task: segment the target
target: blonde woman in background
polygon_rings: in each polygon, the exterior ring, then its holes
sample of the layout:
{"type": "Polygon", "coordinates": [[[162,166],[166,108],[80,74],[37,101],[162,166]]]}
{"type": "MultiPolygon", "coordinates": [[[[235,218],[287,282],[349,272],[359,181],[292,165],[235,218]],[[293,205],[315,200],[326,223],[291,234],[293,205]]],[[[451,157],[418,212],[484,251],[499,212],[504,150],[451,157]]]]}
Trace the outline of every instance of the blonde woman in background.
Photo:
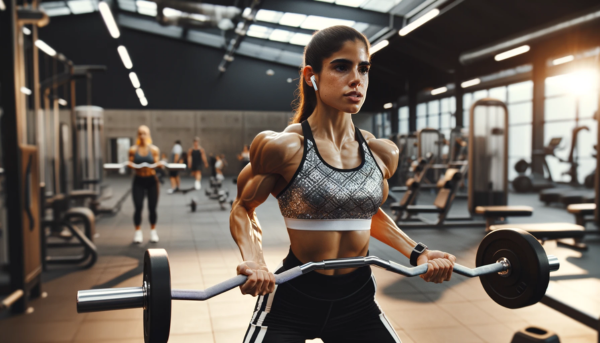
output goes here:
{"type": "Polygon", "coordinates": [[[152,144],[149,127],[143,125],[138,128],[136,145],[132,146],[129,151],[129,167],[133,169],[135,174],[132,187],[132,196],[135,208],[134,213],[134,218],[135,232],[133,242],[139,245],[143,240],[143,235],[141,229],[141,215],[145,196],[147,195],[148,199],[149,220],[151,225],[150,238],[150,242],[155,243],[159,241],[156,229],[157,216],[156,209],[158,203],[159,191],[158,180],[155,168],[133,168],[132,164],[138,164],[146,162],[152,164],[159,162],[160,150],[152,144]]]}

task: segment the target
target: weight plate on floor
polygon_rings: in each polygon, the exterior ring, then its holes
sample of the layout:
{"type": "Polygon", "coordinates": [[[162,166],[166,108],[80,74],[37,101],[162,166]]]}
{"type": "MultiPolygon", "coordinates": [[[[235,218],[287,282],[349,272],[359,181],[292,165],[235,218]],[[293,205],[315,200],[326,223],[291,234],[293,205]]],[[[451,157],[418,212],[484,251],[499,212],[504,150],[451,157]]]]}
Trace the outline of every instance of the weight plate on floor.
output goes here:
{"type": "Polygon", "coordinates": [[[476,263],[477,267],[488,264],[493,264],[503,257],[508,259],[511,265],[510,274],[503,276],[496,273],[481,276],[480,280],[487,294],[498,304],[505,307],[515,309],[532,305],[540,301],[545,294],[549,283],[550,270],[547,256],[543,248],[534,236],[525,231],[517,229],[501,229],[490,232],[482,241],[477,252],[476,263]]]}
{"type": "Polygon", "coordinates": [[[191,211],[194,212],[196,211],[197,205],[197,204],[194,198],[192,198],[190,206],[191,206],[191,211]]]}
{"type": "Polygon", "coordinates": [[[171,311],[171,281],[169,262],[166,250],[162,249],[148,249],[145,254],[144,259],[144,273],[143,278],[146,289],[146,300],[144,308],[144,337],[145,343],[167,343],[170,333],[171,311]]]}

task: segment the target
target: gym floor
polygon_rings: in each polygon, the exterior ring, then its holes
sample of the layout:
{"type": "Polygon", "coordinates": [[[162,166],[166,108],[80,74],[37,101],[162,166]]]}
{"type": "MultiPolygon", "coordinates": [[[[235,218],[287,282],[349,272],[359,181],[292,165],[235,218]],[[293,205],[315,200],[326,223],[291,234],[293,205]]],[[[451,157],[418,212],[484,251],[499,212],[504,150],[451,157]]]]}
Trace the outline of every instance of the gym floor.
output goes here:
{"type": "MultiPolygon", "coordinates": [[[[52,267],[44,276],[43,290],[48,296],[31,302],[35,311],[29,314],[0,318],[0,334],[2,343],[53,342],[93,342],[130,343],[143,341],[142,324],[142,311],[138,309],[84,314],[77,314],[75,304],[76,291],[80,289],[140,286],[142,281],[142,257],[145,249],[155,247],[166,248],[171,262],[172,284],[174,288],[205,288],[235,275],[235,267],[242,260],[229,231],[229,211],[220,210],[218,203],[207,199],[203,192],[208,183],[203,182],[203,191],[186,194],[167,195],[168,184],[162,186],[158,209],[160,243],[150,245],[146,210],[144,214],[144,244],[133,246],[132,202],[127,200],[119,214],[98,220],[96,242],[100,255],[98,262],[89,270],[75,270],[71,267],[52,267]],[[185,205],[193,195],[199,199],[199,207],[194,214],[185,205]]],[[[564,343],[598,342],[596,332],[541,304],[518,310],[505,309],[494,303],[485,293],[478,280],[454,275],[452,281],[441,285],[426,283],[419,278],[405,278],[373,267],[378,286],[377,300],[400,336],[403,343],[466,342],[489,342],[508,343],[517,330],[533,325],[555,331],[564,343]]],[[[205,302],[173,301],[170,342],[241,343],[256,299],[234,290],[205,302]]],[[[553,274],[549,293],[593,313],[600,313],[600,239],[591,237],[585,240],[591,249],[584,253],[557,247],[554,242],[545,243],[546,252],[560,257],[561,270],[553,274]]],[[[406,232],[414,239],[435,248],[456,254],[459,263],[473,268],[478,244],[485,235],[483,228],[463,229],[413,229],[406,232]]],[[[275,199],[271,197],[258,210],[258,217],[264,229],[264,251],[269,267],[274,269],[288,251],[289,239],[275,199]]],[[[510,194],[511,205],[530,205],[536,209],[532,218],[515,218],[512,222],[573,222],[573,218],[563,209],[542,206],[535,195],[520,195],[510,194]]],[[[407,260],[397,252],[373,239],[370,250],[373,255],[407,264],[407,260]]],[[[129,187],[130,178],[110,179],[116,198],[129,187]]],[[[453,210],[464,209],[466,200],[457,199],[453,210]]],[[[228,178],[224,183],[234,197],[235,187],[228,178]]],[[[184,187],[192,182],[184,179],[184,187]]]]}

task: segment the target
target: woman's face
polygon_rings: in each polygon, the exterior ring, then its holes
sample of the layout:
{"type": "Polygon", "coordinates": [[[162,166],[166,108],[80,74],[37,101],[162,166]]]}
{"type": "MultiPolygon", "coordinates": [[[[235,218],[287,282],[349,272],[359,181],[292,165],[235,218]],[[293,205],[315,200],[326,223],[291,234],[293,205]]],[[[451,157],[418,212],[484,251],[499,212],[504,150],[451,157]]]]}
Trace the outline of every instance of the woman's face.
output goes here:
{"type": "Polygon", "coordinates": [[[145,145],[147,141],[147,140],[150,136],[149,134],[149,130],[145,127],[140,127],[138,130],[138,137],[141,143],[145,145]]]}
{"type": "Polygon", "coordinates": [[[321,72],[315,76],[317,82],[318,92],[322,101],[329,106],[337,109],[340,111],[353,114],[359,112],[365,100],[369,81],[368,74],[370,68],[369,55],[365,44],[360,41],[356,40],[346,42],[339,51],[324,59],[321,72]]]}

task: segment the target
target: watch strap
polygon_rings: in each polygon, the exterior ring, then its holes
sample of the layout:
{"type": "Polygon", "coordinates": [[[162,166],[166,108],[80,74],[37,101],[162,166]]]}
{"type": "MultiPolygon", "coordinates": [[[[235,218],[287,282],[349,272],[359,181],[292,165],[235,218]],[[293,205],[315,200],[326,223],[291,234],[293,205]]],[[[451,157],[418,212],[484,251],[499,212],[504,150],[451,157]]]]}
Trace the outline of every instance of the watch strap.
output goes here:
{"type": "Polygon", "coordinates": [[[417,266],[417,260],[420,255],[427,250],[427,246],[422,243],[419,242],[413,249],[411,253],[410,260],[410,264],[413,266],[417,266]]]}

